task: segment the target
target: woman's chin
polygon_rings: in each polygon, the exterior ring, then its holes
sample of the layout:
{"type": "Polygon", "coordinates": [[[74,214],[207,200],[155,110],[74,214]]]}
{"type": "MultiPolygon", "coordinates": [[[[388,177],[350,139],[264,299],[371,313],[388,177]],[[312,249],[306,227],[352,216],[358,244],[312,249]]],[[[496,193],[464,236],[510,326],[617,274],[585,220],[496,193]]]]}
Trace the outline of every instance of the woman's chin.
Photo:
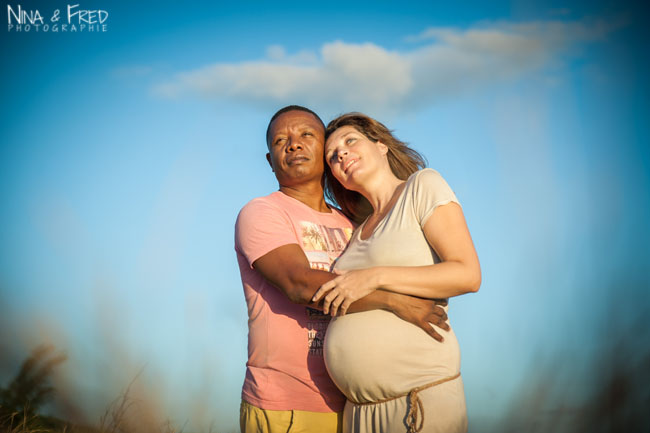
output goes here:
{"type": "Polygon", "coordinates": [[[342,184],[346,189],[355,191],[360,192],[363,188],[363,180],[360,176],[356,176],[352,175],[347,178],[345,182],[342,182],[342,184]]]}
{"type": "Polygon", "coordinates": [[[344,188],[348,190],[359,191],[363,188],[364,183],[366,177],[365,172],[361,167],[357,167],[353,165],[348,172],[344,174],[344,178],[336,176],[336,177],[339,182],[344,188]]]}

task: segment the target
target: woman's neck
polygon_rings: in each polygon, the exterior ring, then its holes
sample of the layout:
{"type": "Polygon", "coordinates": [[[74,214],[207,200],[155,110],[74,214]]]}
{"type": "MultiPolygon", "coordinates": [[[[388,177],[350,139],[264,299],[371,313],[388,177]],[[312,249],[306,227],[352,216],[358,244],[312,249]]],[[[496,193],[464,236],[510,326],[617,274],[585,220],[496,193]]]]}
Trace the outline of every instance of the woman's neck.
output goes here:
{"type": "Polygon", "coordinates": [[[366,183],[359,191],[370,203],[373,208],[373,215],[381,215],[394,204],[394,199],[397,191],[404,182],[395,176],[389,168],[387,170],[383,170],[366,183]]]}

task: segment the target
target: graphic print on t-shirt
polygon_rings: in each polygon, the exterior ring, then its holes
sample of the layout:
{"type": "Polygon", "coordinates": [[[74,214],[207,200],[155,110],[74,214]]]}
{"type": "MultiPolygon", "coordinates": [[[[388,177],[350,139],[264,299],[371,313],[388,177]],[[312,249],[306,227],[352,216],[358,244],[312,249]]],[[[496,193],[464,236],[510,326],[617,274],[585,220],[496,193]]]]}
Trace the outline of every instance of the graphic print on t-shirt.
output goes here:
{"type": "MultiPolygon", "coordinates": [[[[329,227],[308,221],[300,221],[301,232],[300,236],[302,247],[310,263],[311,268],[325,271],[329,271],[333,263],[345,248],[352,234],[352,228],[329,227]]],[[[318,310],[306,307],[309,355],[322,356],[324,336],[331,317],[318,310]]]]}
{"type": "MultiPolygon", "coordinates": [[[[323,356],[323,343],[328,324],[331,319],[330,315],[322,315],[323,318],[317,321],[311,321],[307,323],[308,331],[308,335],[309,355],[323,356]]],[[[308,306],[307,310],[311,310],[308,306]]],[[[311,316],[310,319],[314,320],[311,316]]]]}
{"type": "Polygon", "coordinates": [[[303,249],[310,263],[311,268],[321,270],[329,271],[333,262],[340,254],[344,249],[352,235],[352,228],[328,227],[308,221],[300,221],[301,232],[300,235],[303,249]]]}

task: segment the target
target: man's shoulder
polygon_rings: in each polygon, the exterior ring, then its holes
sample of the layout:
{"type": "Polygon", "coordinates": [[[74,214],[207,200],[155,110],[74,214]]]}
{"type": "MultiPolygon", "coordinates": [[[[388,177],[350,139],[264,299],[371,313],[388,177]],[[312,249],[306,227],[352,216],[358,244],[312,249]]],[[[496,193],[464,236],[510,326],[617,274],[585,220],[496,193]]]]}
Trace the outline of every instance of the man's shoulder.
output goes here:
{"type": "Polygon", "coordinates": [[[243,253],[252,264],[258,257],[273,249],[269,247],[284,245],[288,243],[295,243],[295,237],[294,222],[284,207],[280,192],[275,192],[266,196],[254,198],[244,205],[238,214],[235,226],[235,249],[243,253]]]}
{"type": "Polygon", "coordinates": [[[268,229],[272,226],[276,227],[280,225],[285,226],[290,223],[290,217],[283,205],[282,200],[281,193],[277,191],[268,195],[254,198],[244,205],[237,216],[235,227],[236,234],[241,230],[249,231],[252,227],[258,229],[263,228],[268,229]]]}
{"type": "Polygon", "coordinates": [[[257,220],[261,217],[266,217],[267,223],[280,222],[276,220],[283,220],[287,222],[299,219],[319,224],[352,225],[347,217],[343,214],[341,210],[330,204],[331,213],[323,213],[312,211],[305,205],[279,191],[276,191],[265,196],[257,197],[252,199],[242,207],[237,218],[238,223],[251,218],[257,220]],[[277,221],[269,221],[270,217],[277,221]]]}
{"type": "Polygon", "coordinates": [[[278,197],[279,192],[276,191],[272,193],[265,196],[257,197],[252,199],[243,206],[239,213],[240,216],[245,213],[271,209],[278,210],[282,209],[280,202],[281,197],[278,197]]]}

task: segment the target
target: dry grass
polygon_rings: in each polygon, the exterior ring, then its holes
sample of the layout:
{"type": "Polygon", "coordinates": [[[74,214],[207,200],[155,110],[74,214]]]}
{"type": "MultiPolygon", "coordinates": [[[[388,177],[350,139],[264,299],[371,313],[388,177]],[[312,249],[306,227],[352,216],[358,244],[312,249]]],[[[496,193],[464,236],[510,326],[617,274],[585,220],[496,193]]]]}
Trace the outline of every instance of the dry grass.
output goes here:
{"type": "MultiPolygon", "coordinates": [[[[577,366],[572,364],[570,358],[561,354],[531,366],[530,380],[520,389],[508,411],[491,425],[470,424],[470,432],[493,433],[525,432],[530,433],[569,433],[650,432],[650,386],[650,329],[647,324],[647,318],[650,314],[646,292],[648,284],[644,279],[640,282],[629,281],[625,286],[639,289],[628,293],[640,293],[641,296],[616,297],[606,308],[602,328],[599,333],[602,342],[590,365],[577,366]],[[577,368],[585,368],[594,385],[590,394],[580,401],[567,397],[574,386],[584,386],[571,379],[577,368]]],[[[151,395],[144,394],[135,387],[140,374],[136,376],[121,394],[109,404],[95,425],[86,426],[43,415],[40,411],[46,402],[53,398],[55,390],[49,384],[50,373],[67,358],[49,346],[40,346],[24,361],[18,373],[6,388],[0,388],[0,433],[39,433],[43,432],[74,433],[185,433],[186,425],[178,426],[170,420],[161,421],[161,412],[151,395]]],[[[224,432],[210,426],[208,433],[224,432]]]]}
{"type": "MultiPolygon", "coordinates": [[[[589,400],[576,407],[562,398],[570,384],[563,382],[556,373],[562,368],[562,359],[552,360],[527,389],[522,389],[511,409],[496,426],[472,425],[470,431],[475,432],[581,433],[630,432],[650,431],[650,417],[646,413],[650,403],[650,392],[645,388],[650,381],[650,347],[640,347],[624,337],[602,347],[601,356],[593,366],[592,376],[600,380],[589,400]]],[[[0,433],[185,433],[185,426],[179,427],[169,420],[158,422],[147,414],[147,402],[133,396],[132,388],[139,375],[135,377],[118,398],[109,404],[96,426],[82,426],[39,414],[39,406],[54,394],[47,382],[47,374],[65,358],[54,354],[52,349],[38,348],[23,364],[19,373],[7,389],[1,389],[0,412],[0,433]],[[34,396],[36,404],[29,400],[28,396],[34,396]],[[19,400],[24,405],[17,407],[19,400]]],[[[213,433],[217,432],[212,425],[207,432],[213,433]]],[[[640,321],[635,326],[645,327],[644,321],[640,321]]],[[[641,332],[635,328],[628,332],[641,332]]]]}
{"type": "MultiPolygon", "coordinates": [[[[142,371],[137,375],[120,395],[109,404],[96,426],[87,426],[75,424],[50,416],[42,415],[38,410],[54,396],[54,390],[49,384],[49,377],[53,369],[67,358],[63,355],[55,353],[53,346],[39,346],[23,363],[19,372],[6,388],[0,388],[0,433],[184,433],[184,427],[178,428],[170,419],[157,423],[151,415],[147,402],[134,398],[132,388],[142,371]],[[149,412],[147,416],[142,416],[143,412],[149,412]]],[[[209,433],[214,431],[210,426],[209,433]]]]}

